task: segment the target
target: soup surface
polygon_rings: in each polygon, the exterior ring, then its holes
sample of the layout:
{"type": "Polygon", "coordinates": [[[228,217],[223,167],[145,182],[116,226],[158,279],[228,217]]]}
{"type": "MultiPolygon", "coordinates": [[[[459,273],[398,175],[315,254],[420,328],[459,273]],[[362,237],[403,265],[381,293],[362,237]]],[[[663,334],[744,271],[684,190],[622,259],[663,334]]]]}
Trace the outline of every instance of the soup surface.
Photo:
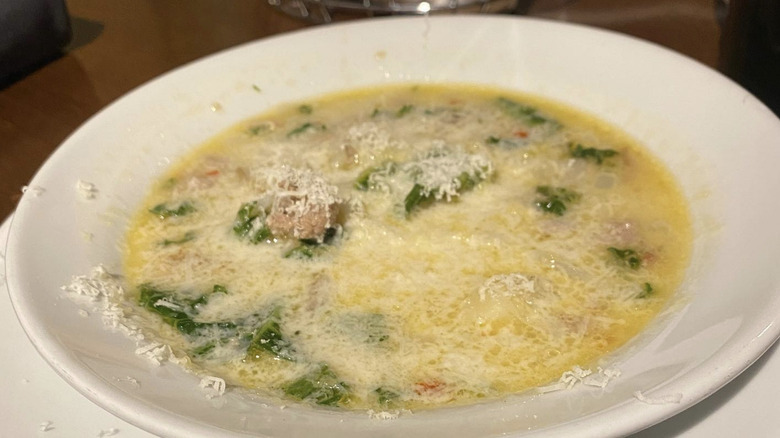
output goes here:
{"type": "Polygon", "coordinates": [[[233,385],[272,395],[323,405],[359,409],[416,409],[504,396],[551,382],[576,366],[588,367],[635,336],[663,307],[683,277],[692,241],[686,202],[670,174],[655,158],[618,130],[561,105],[501,90],[459,86],[419,85],[363,90],[285,106],[234,126],[185,157],[156,184],[130,226],[125,249],[125,273],[131,296],[146,319],[146,330],[189,357],[192,365],[233,385]]]}

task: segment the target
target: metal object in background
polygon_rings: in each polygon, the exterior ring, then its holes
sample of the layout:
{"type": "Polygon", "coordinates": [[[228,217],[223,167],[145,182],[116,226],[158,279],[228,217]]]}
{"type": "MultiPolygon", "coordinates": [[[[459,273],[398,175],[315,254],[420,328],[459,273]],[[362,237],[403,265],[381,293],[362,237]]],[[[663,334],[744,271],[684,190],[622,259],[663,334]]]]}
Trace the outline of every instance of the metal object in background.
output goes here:
{"type": "Polygon", "coordinates": [[[420,15],[432,13],[493,13],[512,12],[529,1],[525,0],[268,0],[270,4],[292,16],[316,23],[326,23],[345,18],[353,18],[392,15],[420,15]]]}

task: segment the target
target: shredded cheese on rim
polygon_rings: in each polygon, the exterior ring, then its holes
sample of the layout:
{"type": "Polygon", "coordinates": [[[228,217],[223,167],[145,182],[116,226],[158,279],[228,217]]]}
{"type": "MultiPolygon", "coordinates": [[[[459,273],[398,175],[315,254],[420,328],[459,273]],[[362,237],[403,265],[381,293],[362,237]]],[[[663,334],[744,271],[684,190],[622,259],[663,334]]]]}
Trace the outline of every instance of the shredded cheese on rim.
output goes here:
{"type": "Polygon", "coordinates": [[[96,199],[98,191],[95,185],[92,183],[81,180],[78,180],[76,184],[76,189],[82,199],[87,200],[92,200],[96,199]]]}
{"type": "Polygon", "coordinates": [[[45,188],[38,186],[28,186],[26,185],[21,188],[21,193],[26,193],[30,192],[33,197],[39,197],[45,193],[45,188]]]}
{"type": "Polygon", "coordinates": [[[597,367],[596,373],[589,369],[584,369],[578,366],[576,366],[570,370],[564,372],[556,383],[537,388],[536,392],[540,394],[563,390],[570,390],[580,385],[590,387],[596,387],[602,389],[606,388],[609,383],[621,375],[620,369],[612,368],[605,368],[597,367]]]}
{"type": "Polygon", "coordinates": [[[634,397],[641,402],[652,405],[679,404],[682,400],[684,394],[678,393],[670,394],[658,397],[651,397],[647,396],[641,391],[635,391],[633,394],[634,397]]]}
{"type": "Polygon", "coordinates": [[[210,376],[204,376],[200,382],[199,387],[207,391],[206,397],[209,398],[219,397],[225,394],[226,387],[226,383],[224,379],[218,377],[210,376]]]}
{"type": "Polygon", "coordinates": [[[127,304],[123,302],[124,291],[119,276],[111,273],[101,264],[92,269],[91,274],[74,276],[70,284],[61,288],[71,296],[85,298],[95,311],[100,312],[104,325],[124,334],[136,342],[137,346],[135,353],[146,358],[157,367],[166,361],[181,363],[182,359],[175,356],[170,346],[160,342],[147,340],[141,329],[129,316],[125,310],[127,304]]]}
{"type": "Polygon", "coordinates": [[[51,421],[45,421],[39,425],[39,430],[43,432],[47,432],[52,430],[54,429],[53,422],[51,421]]]}

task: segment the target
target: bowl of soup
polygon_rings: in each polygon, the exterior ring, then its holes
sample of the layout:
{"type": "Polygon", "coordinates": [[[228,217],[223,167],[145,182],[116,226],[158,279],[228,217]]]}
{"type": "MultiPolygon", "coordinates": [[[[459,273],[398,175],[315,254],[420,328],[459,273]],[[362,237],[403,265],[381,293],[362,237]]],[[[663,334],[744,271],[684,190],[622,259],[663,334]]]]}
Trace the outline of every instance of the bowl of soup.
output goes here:
{"type": "Polygon", "coordinates": [[[591,28],[515,17],[411,17],[364,21],[310,29],[237,47],[186,66],[154,80],[107,107],[66,140],[32,180],[13,219],[7,253],[7,278],[14,308],[34,345],[59,374],[87,397],[122,418],[161,436],[537,436],[616,436],[634,432],[672,416],[711,394],[755,361],[777,339],[778,277],[771,265],[780,251],[772,220],[778,211],[780,121],[747,92],[712,70],[653,44],[591,28]]]}

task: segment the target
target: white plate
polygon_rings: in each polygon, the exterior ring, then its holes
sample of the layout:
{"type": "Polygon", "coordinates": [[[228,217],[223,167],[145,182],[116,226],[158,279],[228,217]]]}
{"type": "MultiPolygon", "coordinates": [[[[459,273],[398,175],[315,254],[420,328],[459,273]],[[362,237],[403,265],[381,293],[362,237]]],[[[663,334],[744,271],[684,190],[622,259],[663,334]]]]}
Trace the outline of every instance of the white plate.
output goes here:
{"type": "Polygon", "coordinates": [[[763,353],[780,334],[780,276],[774,264],[780,257],[780,237],[772,220],[780,211],[780,121],[750,94],[713,71],[659,47],[619,35],[578,26],[513,17],[457,16],[368,20],[307,30],[245,45],[176,70],[132,92],[91,119],[57,150],[33,179],[14,216],[7,251],[7,278],[12,301],[25,331],[46,361],[68,382],[93,401],[130,422],[162,436],[333,436],[387,436],[470,437],[496,435],[593,436],[623,435],[661,421],[706,397],[740,373],[763,353]],[[295,406],[281,409],[231,393],[209,400],[198,387],[198,379],[171,365],[155,367],[134,354],[134,342],[104,329],[98,315],[80,317],[76,306],[63,297],[60,287],[99,263],[119,272],[121,258],[117,250],[129,214],[136,209],[150,182],[182,153],[230,125],[275,104],[362,86],[402,82],[464,82],[494,85],[542,95],[600,116],[638,138],[673,170],[690,201],[696,236],[692,265],[673,308],[610,361],[623,373],[604,390],[583,387],[539,396],[522,396],[475,406],[404,415],[394,421],[377,421],[361,413],[345,413],[295,406]],[[80,179],[95,184],[99,191],[96,200],[84,201],[75,187],[80,179]],[[134,377],[141,386],[128,385],[125,376],[134,377]]]}

